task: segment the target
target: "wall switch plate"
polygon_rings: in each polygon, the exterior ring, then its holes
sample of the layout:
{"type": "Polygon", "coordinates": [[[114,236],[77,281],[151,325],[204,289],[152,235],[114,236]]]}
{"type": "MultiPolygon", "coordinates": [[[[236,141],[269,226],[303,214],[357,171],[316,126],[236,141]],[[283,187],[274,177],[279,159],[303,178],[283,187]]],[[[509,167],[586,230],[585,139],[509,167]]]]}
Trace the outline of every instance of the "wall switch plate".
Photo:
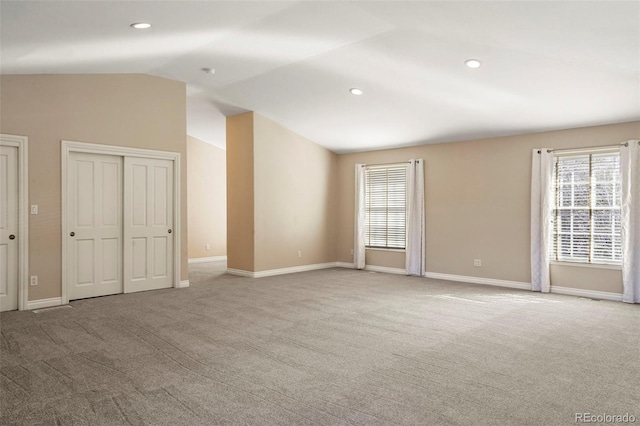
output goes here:
{"type": "Polygon", "coordinates": [[[297,253],[297,257],[300,258],[302,257],[302,251],[298,251],[297,253]]]}
{"type": "Polygon", "coordinates": [[[38,205],[36,204],[30,206],[30,214],[35,215],[39,214],[38,213],[38,205]]]}
{"type": "Polygon", "coordinates": [[[481,261],[481,259],[474,259],[474,267],[480,267],[482,266],[481,261]]]}
{"type": "Polygon", "coordinates": [[[38,285],[38,276],[31,276],[30,279],[30,284],[31,286],[35,286],[38,285]]]}

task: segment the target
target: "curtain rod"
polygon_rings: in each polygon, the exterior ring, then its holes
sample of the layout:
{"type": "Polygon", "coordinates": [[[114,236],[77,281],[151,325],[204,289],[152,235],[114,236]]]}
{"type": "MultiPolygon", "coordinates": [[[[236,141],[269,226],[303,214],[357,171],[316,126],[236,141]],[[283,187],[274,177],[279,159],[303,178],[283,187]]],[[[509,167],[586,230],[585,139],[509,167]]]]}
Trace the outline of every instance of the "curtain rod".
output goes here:
{"type": "Polygon", "coordinates": [[[384,166],[393,165],[406,164],[410,164],[410,161],[399,161],[397,162],[386,163],[366,164],[362,164],[363,167],[371,167],[384,166]]]}
{"type": "MultiPolygon", "coordinates": [[[[585,149],[583,150],[593,149],[606,148],[613,147],[628,146],[628,142],[623,143],[608,145],[595,146],[587,147],[566,148],[560,149],[547,149],[548,153],[560,151],[567,151],[585,149]]],[[[540,153],[540,151],[537,152],[540,153]]]]}

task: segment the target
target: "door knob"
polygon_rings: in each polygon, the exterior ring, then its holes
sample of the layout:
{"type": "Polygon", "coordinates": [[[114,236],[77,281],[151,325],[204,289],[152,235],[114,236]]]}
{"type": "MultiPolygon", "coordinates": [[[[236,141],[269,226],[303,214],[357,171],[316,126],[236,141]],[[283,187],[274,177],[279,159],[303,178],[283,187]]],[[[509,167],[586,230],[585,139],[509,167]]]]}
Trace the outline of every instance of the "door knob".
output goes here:
{"type": "Polygon", "coordinates": [[[15,235],[14,236],[13,234],[9,236],[10,241],[11,240],[14,240],[16,238],[15,235]]]}
{"type": "Polygon", "coordinates": [[[70,232],[70,236],[73,237],[75,236],[75,232],[70,232]]]}
{"type": "Polygon", "coordinates": [[[168,231],[169,234],[173,232],[172,231],[170,228],[168,231]]]}

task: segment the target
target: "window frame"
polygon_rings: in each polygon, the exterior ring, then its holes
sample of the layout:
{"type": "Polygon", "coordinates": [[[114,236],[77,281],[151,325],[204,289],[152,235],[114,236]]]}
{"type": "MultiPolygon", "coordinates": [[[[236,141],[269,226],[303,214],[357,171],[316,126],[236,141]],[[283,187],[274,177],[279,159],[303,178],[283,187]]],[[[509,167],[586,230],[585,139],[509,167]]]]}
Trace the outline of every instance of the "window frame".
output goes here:
{"type": "MultiPolygon", "coordinates": [[[[604,259],[594,256],[594,237],[606,235],[606,234],[596,232],[595,217],[594,211],[617,211],[619,216],[621,212],[621,193],[616,194],[616,184],[620,184],[621,177],[619,173],[610,180],[604,182],[594,181],[593,157],[603,155],[613,155],[620,159],[620,148],[599,148],[598,149],[568,150],[553,155],[553,164],[552,189],[553,201],[551,215],[552,220],[550,244],[552,245],[549,260],[551,264],[588,267],[598,267],[608,269],[621,269],[622,261],[621,247],[617,247],[615,242],[621,240],[621,235],[615,233],[615,218],[611,216],[611,233],[607,234],[611,237],[611,260],[604,259]],[[573,157],[588,157],[588,182],[571,182],[571,186],[588,184],[588,206],[560,206],[560,188],[568,184],[560,184],[559,179],[558,161],[562,158],[573,157]],[[568,235],[572,241],[575,233],[571,228],[569,232],[561,232],[562,225],[559,221],[561,211],[580,211],[587,211],[589,218],[589,232],[580,235],[588,236],[588,251],[586,260],[573,257],[561,257],[560,242],[560,235],[568,235]],[[597,206],[597,187],[599,183],[614,186],[614,196],[618,195],[612,206],[597,206]],[[617,251],[621,252],[619,260],[615,260],[617,251]]],[[[621,232],[620,227],[617,232],[621,232]]],[[[573,225],[573,216],[571,221],[573,225]]]]}
{"type": "MultiPolygon", "coordinates": [[[[409,162],[400,162],[396,163],[373,165],[369,165],[365,166],[365,203],[364,207],[365,211],[365,250],[391,251],[402,252],[406,251],[407,237],[406,235],[408,214],[407,208],[408,194],[408,180],[409,162]],[[404,239],[402,247],[388,246],[389,236],[389,223],[385,227],[385,233],[387,242],[387,246],[370,245],[370,219],[370,214],[369,197],[370,193],[369,188],[369,174],[370,170],[382,170],[399,169],[404,168],[404,239]]],[[[389,207],[387,198],[386,208],[388,212],[389,207]]],[[[389,184],[387,179],[387,189],[389,184]]]]}

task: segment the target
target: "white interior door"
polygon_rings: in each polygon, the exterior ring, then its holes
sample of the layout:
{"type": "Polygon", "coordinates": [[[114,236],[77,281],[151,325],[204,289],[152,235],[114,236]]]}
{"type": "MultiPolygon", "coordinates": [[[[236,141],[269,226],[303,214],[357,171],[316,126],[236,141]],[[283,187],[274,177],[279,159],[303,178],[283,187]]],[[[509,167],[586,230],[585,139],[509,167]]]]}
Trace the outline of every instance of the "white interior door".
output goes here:
{"type": "Polygon", "coordinates": [[[18,240],[17,236],[18,222],[18,148],[10,146],[0,146],[0,311],[16,310],[18,306],[18,240]]]}
{"type": "Polygon", "coordinates": [[[122,171],[123,157],[106,155],[73,152],[69,155],[67,177],[67,229],[68,233],[67,256],[67,288],[69,300],[100,296],[123,292],[122,269],[122,211],[123,188],[122,171]]]}
{"type": "Polygon", "coordinates": [[[173,161],[131,157],[125,157],[124,172],[125,187],[124,192],[125,199],[124,204],[124,289],[125,293],[172,287],[174,278],[173,270],[174,256],[173,232],[174,222],[174,184],[173,161]]]}

